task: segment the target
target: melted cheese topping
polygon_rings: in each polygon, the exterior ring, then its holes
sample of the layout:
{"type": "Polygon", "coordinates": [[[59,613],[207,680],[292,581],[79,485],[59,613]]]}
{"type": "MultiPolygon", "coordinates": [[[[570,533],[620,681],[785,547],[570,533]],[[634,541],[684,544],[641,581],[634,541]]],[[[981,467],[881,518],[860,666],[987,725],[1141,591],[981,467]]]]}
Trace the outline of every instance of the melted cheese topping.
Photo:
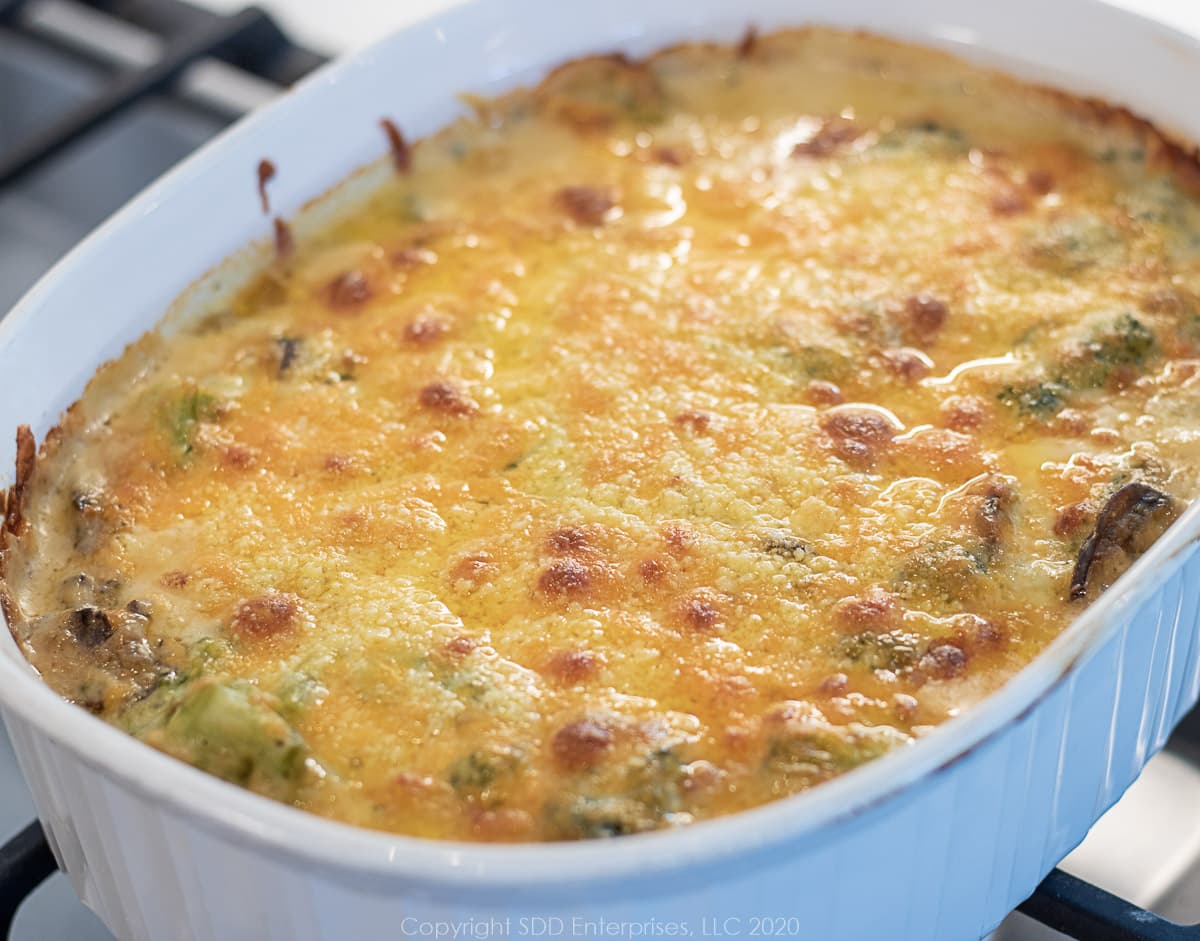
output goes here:
{"type": "Polygon", "coordinates": [[[154,746],[255,790],[353,824],[438,838],[527,841],[612,835],[687,823],[796,793],[915,739],[992,691],[1034,657],[1197,493],[1200,324],[1200,217],[1186,159],[1131,116],[1028,87],[928,51],[863,36],[810,30],[665,51],[644,62],[591,58],[558,69],[540,87],[476,105],[480,115],[395,154],[400,170],[360,207],[279,259],[232,303],[183,328],[150,334],[99,372],[10,501],[6,578],[17,636],[50,685],[154,746]]]}

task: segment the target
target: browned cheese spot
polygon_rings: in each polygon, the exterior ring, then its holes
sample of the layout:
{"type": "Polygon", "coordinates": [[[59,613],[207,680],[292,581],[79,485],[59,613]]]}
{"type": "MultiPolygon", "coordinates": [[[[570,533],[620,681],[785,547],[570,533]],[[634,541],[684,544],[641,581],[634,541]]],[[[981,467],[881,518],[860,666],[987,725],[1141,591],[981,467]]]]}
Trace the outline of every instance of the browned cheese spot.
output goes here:
{"type": "Polygon", "coordinates": [[[659,531],[662,538],[669,550],[674,554],[680,554],[685,552],[696,544],[698,540],[696,533],[684,523],[674,522],[669,522],[661,525],[659,531]]]}
{"type": "Polygon", "coordinates": [[[683,165],[687,160],[687,156],[685,152],[682,148],[674,146],[663,146],[655,149],[652,156],[655,162],[666,166],[679,167],[683,165]]]}
{"type": "Polygon", "coordinates": [[[966,652],[957,645],[950,643],[940,643],[930,647],[918,662],[918,669],[926,676],[932,679],[943,680],[953,679],[960,676],[966,671],[968,660],[966,652]]]}
{"type": "Polygon", "coordinates": [[[619,212],[615,191],[611,187],[578,185],[565,187],[557,192],[556,201],[562,210],[578,225],[596,227],[612,220],[619,212]]]}
{"type": "Polygon", "coordinates": [[[863,132],[854,122],[840,117],[836,117],[824,121],[821,126],[811,138],[796,144],[792,151],[792,157],[823,158],[832,156],[859,138],[863,132]]]}
{"type": "Polygon", "coordinates": [[[567,526],[554,531],[548,535],[546,542],[547,549],[556,555],[583,556],[594,555],[595,547],[592,541],[593,535],[586,526],[567,526]]]}
{"type": "Polygon", "coordinates": [[[928,360],[920,351],[904,347],[887,349],[881,351],[879,355],[885,368],[891,373],[906,383],[914,383],[928,375],[931,371],[928,360]]]}
{"type": "Polygon", "coordinates": [[[573,558],[562,558],[554,561],[544,570],[539,578],[538,587],[545,594],[552,597],[575,596],[586,594],[592,586],[593,578],[588,566],[573,558]]]}
{"type": "Polygon", "coordinates": [[[373,290],[369,280],[360,270],[350,270],[340,274],[331,281],[326,289],[326,298],[329,305],[335,310],[341,312],[351,312],[363,306],[372,296],[373,290]]]}
{"type": "Polygon", "coordinates": [[[870,467],[891,444],[896,432],[894,426],[882,415],[871,409],[846,407],[825,413],[821,421],[821,428],[828,436],[828,446],[832,453],[854,467],[870,467]]]}
{"type": "Polygon", "coordinates": [[[811,404],[825,407],[844,403],[844,397],[839,386],[832,382],[824,380],[813,380],[808,383],[806,390],[806,400],[811,404]]]}
{"type": "Polygon", "coordinates": [[[477,583],[484,582],[497,572],[498,568],[492,555],[483,551],[470,554],[459,559],[455,562],[451,570],[451,579],[477,583]]]}
{"type": "Polygon", "coordinates": [[[477,640],[471,637],[463,635],[459,635],[450,639],[445,643],[443,648],[446,653],[454,657],[462,657],[467,655],[476,649],[479,645],[477,640]]]}
{"type": "Polygon", "coordinates": [[[557,762],[566,769],[577,771],[588,770],[604,759],[614,744],[614,733],[608,724],[596,719],[585,718],[570,723],[560,728],[554,735],[551,742],[552,751],[557,762]]]}
{"type": "Polygon", "coordinates": [[[603,666],[605,662],[603,655],[585,649],[560,650],[552,655],[546,664],[544,672],[549,676],[562,683],[570,685],[578,684],[593,677],[603,666]]]}
{"type": "Polygon", "coordinates": [[[693,630],[706,632],[715,630],[719,628],[723,619],[721,611],[715,598],[711,592],[701,589],[684,598],[680,601],[678,609],[680,617],[685,626],[693,630]]]}
{"type": "Polygon", "coordinates": [[[915,345],[924,347],[935,340],[949,316],[949,308],[944,301],[928,293],[921,292],[911,296],[905,300],[900,312],[901,325],[907,340],[915,345]]]}
{"type": "Polygon", "coordinates": [[[693,433],[699,435],[705,434],[709,429],[715,417],[710,413],[702,410],[692,409],[680,413],[673,418],[673,422],[679,426],[688,428],[693,433]]]}
{"type": "Polygon", "coordinates": [[[230,627],[236,636],[252,639],[273,637],[294,629],[299,623],[301,616],[300,598],[293,594],[273,591],[257,597],[242,600],[235,608],[230,627]]]}
{"type": "Polygon", "coordinates": [[[941,403],[939,411],[942,421],[947,428],[959,432],[969,432],[983,428],[989,423],[993,415],[992,403],[980,396],[967,394],[951,396],[941,403]]]}
{"type": "Polygon", "coordinates": [[[661,560],[653,558],[642,559],[638,564],[638,573],[644,582],[652,584],[661,580],[666,572],[666,566],[661,560]]]}
{"type": "Polygon", "coordinates": [[[478,411],[478,404],[456,385],[445,381],[436,381],[423,387],[418,394],[419,403],[428,410],[464,418],[478,411]]]}
{"type": "Polygon", "coordinates": [[[899,624],[902,614],[896,595],[879,587],[873,587],[861,595],[847,597],[839,602],[834,609],[834,619],[839,626],[847,630],[880,632],[889,630],[899,624]]]}

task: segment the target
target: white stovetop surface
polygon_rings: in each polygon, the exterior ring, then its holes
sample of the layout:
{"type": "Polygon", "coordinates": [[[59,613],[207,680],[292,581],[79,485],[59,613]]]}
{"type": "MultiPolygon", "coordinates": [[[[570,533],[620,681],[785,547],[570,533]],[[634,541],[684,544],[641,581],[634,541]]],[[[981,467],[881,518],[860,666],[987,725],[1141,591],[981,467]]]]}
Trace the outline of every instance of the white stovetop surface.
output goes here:
{"type": "MultiPolygon", "coordinates": [[[[333,53],[360,48],[398,28],[433,13],[458,4],[461,0],[330,0],[259,0],[259,5],[272,12],[293,38],[319,51],[333,53]]],[[[1106,0],[1112,4],[1148,14],[1200,36],[1200,0],[1106,0]]],[[[246,5],[246,0],[191,0],[196,3],[225,11],[240,9],[246,5]]],[[[597,2],[597,0],[563,0],[563,2],[597,2]]]]}

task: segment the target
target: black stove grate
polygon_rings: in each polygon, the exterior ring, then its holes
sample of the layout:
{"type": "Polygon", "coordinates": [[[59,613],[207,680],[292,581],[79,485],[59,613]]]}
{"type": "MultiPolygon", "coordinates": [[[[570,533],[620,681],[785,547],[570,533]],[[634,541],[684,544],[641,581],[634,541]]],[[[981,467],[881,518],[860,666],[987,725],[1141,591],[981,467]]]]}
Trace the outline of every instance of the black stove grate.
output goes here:
{"type": "Polygon", "coordinates": [[[7,940],[17,912],[24,900],[46,879],[57,870],[56,863],[40,823],[34,820],[0,849],[0,936],[7,940]]]}
{"type": "MultiPolygon", "coordinates": [[[[17,181],[66,148],[146,97],[169,89],[188,67],[202,59],[215,58],[278,85],[289,85],[323,62],[322,57],[292,43],[267,14],[254,6],[227,17],[193,7],[179,0],[84,0],[84,5],[126,21],[160,36],[164,43],[162,56],[145,67],[117,71],[98,95],[0,155],[0,189],[17,181]]],[[[1180,926],[1122,900],[1057,868],[1017,910],[1045,925],[1079,941],[1200,941],[1200,927],[1180,926]]],[[[58,867],[40,824],[35,820],[0,849],[0,937],[7,938],[19,907],[58,867]]],[[[22,8],[33,5],[33,0],[0,0],[0,30],[19,28],[22,8]]],[[[37,40],[54,46],[54,40],[40,35],[37,40]]]]}
{"type": "Polygon", "coordinates": [[[1182,926],[1169,921],[1117,897],[1060,869],[1055,869],[1042,882],[1032,896],[1018,907],[1018,911],[1067,936],[1082,941],[1197,941],[1200,937],[1200,926],[1182,926]]]}
{"type": "MultiPolygon", "coordinates": [[[[0,155],[0,187],[10,185],[101,124],[150,95],[170,87],[190,65],[204,58],[215,58],[281,84],[289,84],[323,61],[319,56],[293,45],[268,15],[254,6],[228,17],[212,14],[173,0],[135,3],[109,3],[102,0],[88,5],[120,13],[137,25],[149,27],[167,42],[162,57],[144,68],[120,71],[101,92],[50,125],[0,155]]],[[[28,0],[0,0],[0,24],[11,23],[28,0]]]]}

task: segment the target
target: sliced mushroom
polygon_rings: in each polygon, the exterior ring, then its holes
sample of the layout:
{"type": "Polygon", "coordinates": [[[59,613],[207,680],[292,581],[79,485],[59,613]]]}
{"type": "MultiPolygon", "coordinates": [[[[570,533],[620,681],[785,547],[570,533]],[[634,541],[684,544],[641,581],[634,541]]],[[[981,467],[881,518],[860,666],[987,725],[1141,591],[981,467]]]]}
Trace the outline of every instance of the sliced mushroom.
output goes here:
{"type": "Polygon", "coordinates": [[[110,639],[114,630],[111,618],[104,610],[91,605],[85,605],[69,613],[67,620],[68,631],[78,644],[85,648],[94,648],[110,639]]]}
{"type": "Polygon", "coordinates": [[[34,617],[16,625],[16,634],[35,666],[60,695],[98,712],[145,695],[174,671],[160,657],[146,636],[147,615],[127,608],[103,608],[90,603],[77,608],[34,617]]]}
{"type": "Polygon", "coordinates": [[[994,559],[1001,551],[1011,533],[1012,523],[1011,515],[1016,503],[1016,494],[1010,481],[1001,475],[991,474],[984,478],[968,492],[975,502],[972,512],[973,529],[978,536],[989,559],[994,559]]]}
{"type": "Polygon", "coordinates": [[[278,377],[281,378],[288,373],[297,360],[304,342],[301,338],[289,336],[281,336],[274,339],[274,350],[278,377]]]}
{"type": "Polygon", "coordinates": [[[1097,585],[1102,590],[1112,584],[1134,559],[1147,549],[1178,516],[1175,502],[1172,497],[1143,483],[1135,482],[1122,486],[1107,501],[1097,517],[1094,530],[1081,547],[1070,583],[1070,600],[1084,599],[1092,586],[1097,585]]]}
{"type": "Polygon", "coordinates": [[[97,487],[80,487],[72,492],[70,501],[74,525],[74,545],[81,554],[88,555],[95,551],[103,537],[111,529],[111,502],[104,491],[97,487]]]}

